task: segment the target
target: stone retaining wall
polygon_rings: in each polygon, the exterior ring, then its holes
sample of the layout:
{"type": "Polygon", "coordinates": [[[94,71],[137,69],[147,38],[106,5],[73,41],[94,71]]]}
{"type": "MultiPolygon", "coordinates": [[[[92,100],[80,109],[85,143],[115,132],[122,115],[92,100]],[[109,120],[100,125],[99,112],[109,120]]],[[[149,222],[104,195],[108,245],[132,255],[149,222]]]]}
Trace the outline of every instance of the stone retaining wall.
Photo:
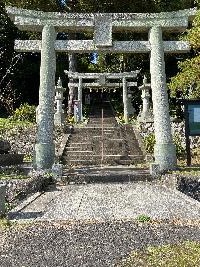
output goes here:
{"type": "Polygon", "coordinates": [[[166,174],[162,176],[162,183],[169,188],[174,190],[175,189],[198,201],[200,201],[200,177],[191,175],[191,176],[182,175],[178,174],[166,174]]]}
{"type": "Polygon", "coordinates": [[[29,195],[39,191],[43,191],[46,186],[52,182],[52,176],[46,176],[46,178],[43,174],[39,174],[35,173],[36,174],[32,174],[30,178],[25,179],[21,179],[5,180],[6,186],[6,201],[13,206],[15,206],[20,203],[21,199],[22,200],[29,195]]]}
{"type": "MultiPolygon", "coordinates": [[[[27,155],[33,155],[35,141],[36,139],[36,125],[32,126],[22,127],[14,127],[10,129],[8,129],[2,134],[2,138],[10,142],[11,148],[10,153],[15,153],[27,155]]],[[[56,151],[59,150],[62,140],[63,128],[58,126],[57,126],[54,131],[54,139],[55,143],[56,151]]]]}
{"type": "MultiPolygon", "coordinates": [[[[178,136],[181,141],[181,144],[184,149],[185,147],[185,123],[183,122],[172,122],[171,124],[173,136],[176,135],[178,136]]],[[[144,138],[149,135],[149,134],[154,133],[154,124],[151,122],[147,122],[149,123],[137,123],[137,127],[142,137],[143,138],[144,138]]],[[[200,147],[200,137],[198,136],[192,136],[190,137],[191,143],[191,149],[194,149],[200,147]]]]}

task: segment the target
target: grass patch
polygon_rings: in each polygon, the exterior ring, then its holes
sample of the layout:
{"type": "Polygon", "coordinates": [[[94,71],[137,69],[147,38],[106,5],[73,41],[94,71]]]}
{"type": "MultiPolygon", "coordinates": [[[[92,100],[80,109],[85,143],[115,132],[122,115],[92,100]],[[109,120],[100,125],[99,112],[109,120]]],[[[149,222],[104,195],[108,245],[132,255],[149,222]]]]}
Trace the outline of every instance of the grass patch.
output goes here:
{"type": "Polygon", "coordinates": [[[20,179],[21,180],[29,178],[27,175],[20,175],[12,174],[14,175],[9,174],[11,175],[0,174],[0,180],[7,180],[20,179]]]}
{"type": "Polygon", "coordinates": [[[135,219],[139,222],[142,222],[143,223],[152,221],[151,220],[151,218],[147,215],[142,214],[140,215],[135,219]]]}
{"type": "Polygon", "coordinates": [[[0,229],[5,229],[10,227],[11,225],[11,223],[8,219],[4,218],[0,218],[0,229]]]}
{"type": "Polygon", "coordinates": [[[0,118],[0,128],[1,132],[3,130],[7,130],[17,127],[30,127],[34,125],[34,123],[27,121],[13,121],[8,118],[0,118]]]}
{"type": "Polygon", "coordinates": [[[12,166],[10,167],[4,167],[6,168],[2,167],[0,170],[0,180],[4,180],[19,179],[25,179],[29,178],[28,176],[24,174],[22,170],[21,170],[16,166],[12,166]]]}
{"type": "Polygon", "coordinates": [[[147,247],[146,251],[140,252],[142,251],[136,251],[132,252],[130,256],[118,264],[117,263],[116,267],[132,267],[136,266],[141,267],[159,267],[157,266],[164,267],[200,267],[200,242],[191,242],[187,241],[180,244],[172,245],[166,245],[158,247],[147,247]]]}
{"type": "Polygon", "coordinates": [[[169,173],[182,175],[185,176],[196,176],[196,177],[200,176],[200,166],[196,166],[186,167],[180,166],[178,170],[169,172],[169,173]]]}

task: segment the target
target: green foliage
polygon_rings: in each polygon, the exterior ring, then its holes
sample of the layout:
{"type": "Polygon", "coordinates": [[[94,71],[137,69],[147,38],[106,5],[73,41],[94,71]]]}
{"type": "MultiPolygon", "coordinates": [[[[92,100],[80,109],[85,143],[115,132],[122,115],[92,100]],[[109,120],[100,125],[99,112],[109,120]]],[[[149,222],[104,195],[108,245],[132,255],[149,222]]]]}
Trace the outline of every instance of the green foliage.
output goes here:
{"type": "MultiPolygon", "coordinates": [[[[184,157],[186,152],[184,146],[183,148],[182,143],[179,135],[177,134],[176,133],[173,137],[173,139],[176,149],[176,154],[178,159],[180,159],[184,157]]],[[[148,135],[144,138],[144,144],[146,152],[152,154],[154,153],[154,146],[156,142],[155,137],[155,135],[156,134],[152,133],[148,135]]]]}
{"type": "Polygon", "coordinates": [[[32,162],[33,160],[33,156],[30,154],[26,154],[25,156],[24,154],[24,158],[23,161],[26,162],[32,162]]]}
{"type": "Polygon", "coordinates": [[[75,123],[74,116],[67,116],[67,123],[72,124],[74,124],[75,123]]]}
{"type": "Polygon", "coordinates": [[[20,107],[15,110],[13,114],[10,118],[11,121],[26,121],[33,122],[33,124],[36,120],[36,107],[32,105],[30,105],[26,103],[25,104],[21,104],[20,107]]]}
{"type": "Polygon", "coordinates": [[[24,175],[24,172],[16,166],[10,166],[12,167],[4,168],[0,169],[0,181],[2,180],[19,179],[26,179],[28,178],[27,175],[24,175]]]}
{"type": "Polygon", "coordinates": [[[183,40],[189,41],[193,49],[194,55],[190,58],[178,63],[179,73],[175,76],[171,78],[171,82],[169,83],[169,87],[171,91],[171,96],[176,98],[176,94],[179,92],[183,97],[193,99],[198,99],[200,96],[200,67],[199,69],[200,61],[200,54],[199,56],[200,48],[200,11],[199,11],[193,22],[193,27],[186,32],[188,33],[184,36],[183,40]]]}
{"type": "Polygon", "coordinates": [[[59,11],[63,10],[64,6],[62,5],[60,1],[54,0],[39,0],[41,1],[35,0],[25,0],[27,1],[21,0],[3,0],[6,5],[9,5],[22,8],[35,10],[50,11],[59,11]]]}
{"type": "Polygon", "coordinates": [[[140,215],[135,219],[139,222],[143,222],[142,223],[146,222],[150,222],[151,220],[152,219],[148,216],[143,214],[141,215],[140,215]]]}
{"type": "Polygon", "coordinates": [[[123,112],[116,112],[117,118],[118,123],[123,124],[125,123],[124,115],[123,112]]]}
{"type": "Polygon", "coordinates": [[[174,78],[173,76],[169,85],[171,92],[171,96],[175,98],[178,91],[183,97],[192,99],[196,99],[200,98],[200,79],[199,81],[200,71],[199,67],[200,63],[200,55],[197,56],[191,59],[188,59],[182,62],[179,62],[178,65],[180,71],[174,78]]]}
{"type": "Polygon", "coordinates": [[[2,134],[2,138],[4,134],[5,135],[7,130],[12,129],[19,129],[17,130],[24,129],[22,128],[27,127],[25,128],[33,126],[33,123],[32,123],[28,121],[13,121],[9,119],[4,118],[0,118],[0,137],[2,134]]]}
{"type": "Polygon", "coordinates": [[[14,180],[12,179],[17,180],[15,179],[23,180],[29,178],[25,175],[21,175],[23,174],[18,175],[14,174],[12,175],[0,174],[0,181],[3,180],[14,180]]]}
{"type": "Polygon", "coordinates": [[[173,139],[176,149],[176,154],[178,159],[184,158],[186,154],[186,150],[185,149],[182,145],[181,139],[179,135],[177,134],[176,133],[173,137],[173,139]]]}
{"type": "Polygon", "coordinates": [[[165,267],[196,267],[200,266],[200,260],[199,256],[200,250],[200,242],[191,242],[187,241],[179,244],[167,245],[156,247],[149,247],[144,251],[136,251],[132,252],[130,256],[122,261],[122,262],[116,265],[116,267],[130,267],[134,266],[147,267],[158,267],[156,266],[165,267]]]}
{"type": "Polygon", "coordinates": [[[11,222],[7,219],[5,218],[0,218],[0,228],[3,229],[9,228],[11,226],[11,222]]]}
{"type": "Polygon", "coordinates": [[[93,0],[79,0],[75,8],[77,12],[78,11],[82,10],[82,12],[123,12],[121,13],[128,12],[151,12],[170,11],[189,8],[194,4],[194,0],[172,0],[168,1],[164,0],[136,0],[132,1],[128,0],[117,0],[119,1],[113,0],[97,0],[99,1],[93,0]]]}
{"type": "Polygon", "coordinates": [[[152,133],[152,134],[147,135],[144,139],[144,144],[146,152],[152,154],[154,153],[154,146],[156,142],[155,139],[155,134],[152,133]]]}

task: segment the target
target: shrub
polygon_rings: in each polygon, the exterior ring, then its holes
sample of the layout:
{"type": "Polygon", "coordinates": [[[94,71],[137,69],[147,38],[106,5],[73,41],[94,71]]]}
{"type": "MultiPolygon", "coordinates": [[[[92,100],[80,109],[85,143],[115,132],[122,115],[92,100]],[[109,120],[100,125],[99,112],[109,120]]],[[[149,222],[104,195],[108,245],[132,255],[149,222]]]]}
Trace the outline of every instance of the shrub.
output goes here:
{"type": "Polygon", "coordinates": [[[30,105],[26,103],[25,104],[21,104],[20,107],[15,110],[13,114],[10,118],[10,120],[15,121],[24,121],[35,122],[36,120],[36,107],[32,105],[30,105]]]}
{"type": "Polygon", "coordinates": [[[144,143],[146,152],[152,154],[154,153],[154,146],[156,142],[155,139],[155,135],[156,134],[152,133],[148,135],[144,138],[144,143]]]}
{"type": "MultiPolygon", "coordinates": [[[[156,142],[155,139],[155,135],[156,134],[152,133],[148,135],[144,138],[144,143],[146,152],[152,154],[154,153],[154,146],[156,142]]],[[[184,157],[186,152],[185,153],[185,149],[182,145],[180,137],[176,134],[173,136],[173,140],[176,148],[176,154],[178,159],[180,159],[184,157]]]]}
{"type": "Polygon", "coordinates": [[[181,139],[179,135],[177,134],[176,133],[173,137],[173,140],[176,147],[176,154],[178,159],[184,158],[186,154],[186,150],[185,149],[182,145],[181,139]]]}
{"type": "Polygon", "coordinates": [[[74,116],[68,116],[67,119],[67,123],[72,124],[76,123],[75,122],[74,116]]]}
{"type": "Polygon", "coordinates": [[[146,222],[150,222],[151,220],[152,219],[148,216],[143,214],[141,215],[140,215],[135,219],[139,222],[143,222],[142,223],[146,222]]]}

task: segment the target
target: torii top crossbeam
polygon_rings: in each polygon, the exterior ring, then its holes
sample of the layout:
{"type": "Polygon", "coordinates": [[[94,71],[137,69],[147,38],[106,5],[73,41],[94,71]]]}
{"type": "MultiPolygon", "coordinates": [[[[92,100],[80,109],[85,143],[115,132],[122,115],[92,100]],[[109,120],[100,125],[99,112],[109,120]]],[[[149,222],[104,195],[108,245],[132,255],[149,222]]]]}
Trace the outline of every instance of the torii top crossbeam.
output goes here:
{"type": "Polygon", "coordinates": [[[69,78],[78,79],[78,78],[91,79],[98,79],[102,77],[105,77],[107,79],[122,79],[124,77],[128,79],[129,78],[136,78],[137,76],[140,72],[139,70],[132,71],[130,72],[112,73],[86,73],[72,72],[65,70],[65,74],[67,74],[69,78]]]}
{"type": "Polygon", "coordinates": [[[17,27],[22,30],[31,31],[37,31],[41,32],[44,26],[45,25],[50,24],[55,27],[56,27],[58,31],[92,31],[101,24],[104,28],[109,25],[112,29],[113,32],[124,30],[139,31],[147,31],[153,26],[161,26],[165,31],[172,30],[182,31],[187,28],[188,24],[188,20],[190,21],[194,16],[196,12],[196,9],[189,9],[178,11],[171,12],[151,13],[81,13],[68,13],[50,12],[36,11],[17,8],[8,6],[6,9],[8,14],[14,22],[17,27]]]}
{"type": "MultiPolygon", "coordinates": [[[[93,32],[93,40],[55,40],[55,48],[56,52],[84,53],[88,53],[95,51],[122,53],[149,53],[151,49],[150,41],[113,41],[112,36],[113,32],[128,30],[136,32],[148,32],[151,28],[156,26],[161,27],[162,31],[176,31],[180,32],[185,30],[188,26],[188,21],[192,20],[196,12],[196,9],[190,9],[173,12],[151,13],[130,13],[126,14],[122,13],[102,13],[88,14],[78,13],[72,14],[68,13],[46,12],[21,9],[11,7],[7,7],[6,10],[11,19],[20,30],[29,31],[42,31],[45,25],[50,25],[54,27],[57,32],[75,32],[88,31],[93,32]]],[[[40,40],[15,40],[15,50],[23,52],[40,52],[42,43],[40,40]]],[[[164,41],[163,44],[165,53],[185,53],[189,51],[190,47],[186,42],[180,41],[164,41]]]]}
{"type": "MultiPolygon", "coordinates": [[[[129,80],[129,79],[133,80],[136,78],[140,71],[138,70],[133,71],[129,72],[117,73],[85,73],[71,72],[66,70],[64,71],[68,76],[70,78],[76,80],[78,79],[79,81],[84,79],[89,80],[98,80],[96,81],[91,81],[86,83],[82,83],[82,87],[101,88],[101,87],[114,88],[122,87],[123,81],[123,79],[129,80]],[[116,82],[109,82],[109,80],[121,80],[121,84],[116,82]]],[[[137,86],[137,82],[136,82],[131,81],[127,82],[127,86],[137,86]]],[[[73,83],[69,83],[68,86],[72,86],[77,87],[79,86],[79,83],[75,82],[73,83]]]]}

